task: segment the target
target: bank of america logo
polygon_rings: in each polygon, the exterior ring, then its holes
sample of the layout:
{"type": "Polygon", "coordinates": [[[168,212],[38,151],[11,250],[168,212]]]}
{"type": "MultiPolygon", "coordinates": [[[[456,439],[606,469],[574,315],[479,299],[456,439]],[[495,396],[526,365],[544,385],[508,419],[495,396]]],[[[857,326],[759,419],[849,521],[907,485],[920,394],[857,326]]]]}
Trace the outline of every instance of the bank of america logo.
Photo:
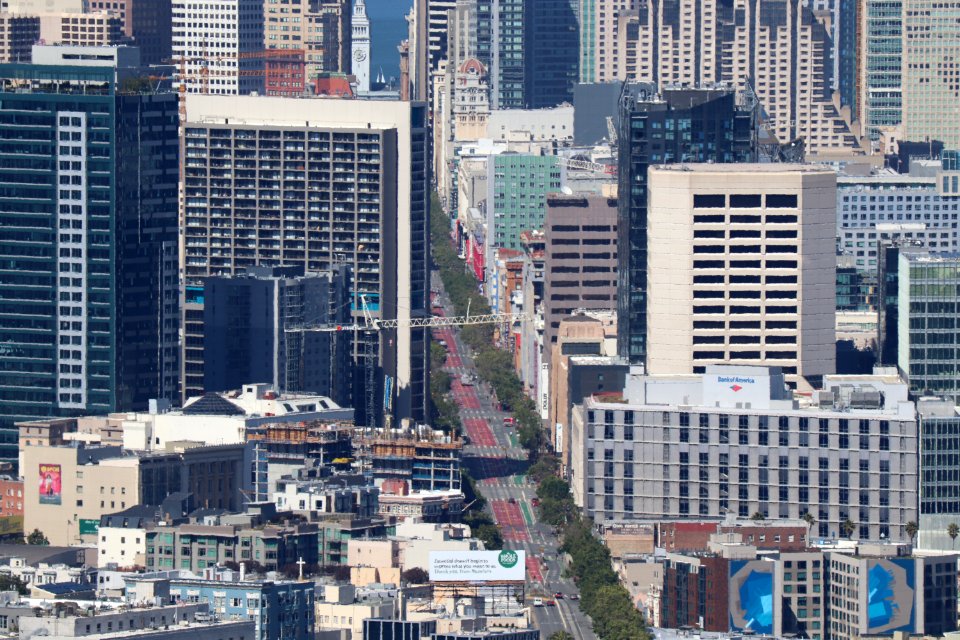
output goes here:
{"type": "Polygon", "coordinates": [[[730,389],[736,392],[740,391],[743,387],[739,385],[735,384],[730,386],[730,389]]]}

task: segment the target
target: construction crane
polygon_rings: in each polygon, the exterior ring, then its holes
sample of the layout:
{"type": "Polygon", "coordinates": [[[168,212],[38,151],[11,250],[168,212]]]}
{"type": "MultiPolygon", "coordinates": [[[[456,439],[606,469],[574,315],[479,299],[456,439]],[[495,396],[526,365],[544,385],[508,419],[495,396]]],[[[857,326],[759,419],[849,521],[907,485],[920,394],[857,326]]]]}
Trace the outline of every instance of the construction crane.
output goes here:
{"type": "MultiPolygon", "coordinates": [[[[187,83],[200,81],[200,93],[209,94],[210,74],[210,67],[211,63],[229,60],[243,60],[252,59],[264,61],[263,68],[251,69],[236,69],[237,77],[268,76],[267,62],[287,63],[299,66],[301,72],[305,70],[306,66],[304,51],[300,49],[266,49],[257,51],[243,52],[229,55],[195,56],[174,55],[171,61],[177,63],[177,71],[175,80],[177,84],[181,122],[186,122],[186,105],[187,83]],[[202,65],[198,75],[187,73],[187,63],[198,63],[202,65]]],[[[167,79],[164,77],[151,77],[151,79],[167,79]]]]}
{"type": "MultiPolygon", "coordinates": [[[[374,317],[368,306],[365,295],[360,295],[361,306],[363,315],[362,321],[351,324],[306,324],[284,327],[287,332],[367,332],[372,333],[401,328],[430,328],[487,324],[504,324],[525,319],[525,313],[501,313],[472,315],[458,316],[431,316],[422,318],[382,319],[374,317]]],[[[368,419],[376,413],[376,398],[372,390],[376,388],[376,355],[374,351],[374,341],[366,340],[364,346],[364,371],[366,390],[366,408],[368,419]]],[[[390,390],[385,388],[384,398],[386,411],[386,399],[390,390]]]]}
{"type": "Polygon", "coordinates": [[[573,158],[559,157],[557,162],[569,169],[597,173],[601,173],[610,175],[616,173],[616,165],[606,165],[573,158]]]}

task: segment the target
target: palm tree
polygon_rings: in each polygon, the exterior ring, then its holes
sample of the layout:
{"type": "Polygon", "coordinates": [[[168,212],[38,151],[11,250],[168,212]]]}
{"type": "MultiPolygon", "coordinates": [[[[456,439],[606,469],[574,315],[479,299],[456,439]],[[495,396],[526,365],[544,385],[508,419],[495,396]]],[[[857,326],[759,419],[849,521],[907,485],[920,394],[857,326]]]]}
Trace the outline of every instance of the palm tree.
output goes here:
{"type": "Polygon", "coordinates": [[[807,535],[807,544],[809,545],[810,543],[812,526],[816,523],[816,518],[808,511],[804,513],[802,518],[806,523],[808,528],[807,535]]]}
{"type": "Polygon", "coordinates": [[[952,544],[952,548],[954,547],[956,538],[960,532],[960,527],[955,523],[950,523],[947,527],[947,535],[951,538],[952,544]]]}
{"type": "Polygon", "coordinates": [[[841,531],[847,538],[851,538],[852,535],[856,528],[856,525],[848,518],[841,524],[841,531]]]}
{"type": "Polygon", "coordinates": [[[917,523],[913,521],[911,521],[905,524],[905,531],[908,536],[911,540],[912,545],[919,530],[919,527],[917,523]]]}

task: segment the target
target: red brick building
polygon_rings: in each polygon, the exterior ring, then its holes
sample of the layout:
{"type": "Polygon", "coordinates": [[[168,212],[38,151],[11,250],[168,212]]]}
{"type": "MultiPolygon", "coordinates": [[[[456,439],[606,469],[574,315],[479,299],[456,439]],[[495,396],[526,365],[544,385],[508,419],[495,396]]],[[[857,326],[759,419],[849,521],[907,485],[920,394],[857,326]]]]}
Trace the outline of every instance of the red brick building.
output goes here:
{"type": "Polygon", "coordinates": [[[0,500],[0,517],[13,516],[23,516],[23,481],[10,478],[0,478],[0,490],[2,497],[0,500]]]}

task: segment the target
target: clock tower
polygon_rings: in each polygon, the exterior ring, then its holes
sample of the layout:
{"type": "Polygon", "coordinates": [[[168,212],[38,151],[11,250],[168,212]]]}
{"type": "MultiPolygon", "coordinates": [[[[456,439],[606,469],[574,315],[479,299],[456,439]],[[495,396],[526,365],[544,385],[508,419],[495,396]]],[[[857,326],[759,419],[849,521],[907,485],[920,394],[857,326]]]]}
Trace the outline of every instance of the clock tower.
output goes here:
{"type": "Polygon", "coordinates": [[[357,81],[357,92],[368,92],[370,88],[370,33],[369,20],[366,13],[364,0],[354,0],[352,18],[352,71],[357,81]]]}

